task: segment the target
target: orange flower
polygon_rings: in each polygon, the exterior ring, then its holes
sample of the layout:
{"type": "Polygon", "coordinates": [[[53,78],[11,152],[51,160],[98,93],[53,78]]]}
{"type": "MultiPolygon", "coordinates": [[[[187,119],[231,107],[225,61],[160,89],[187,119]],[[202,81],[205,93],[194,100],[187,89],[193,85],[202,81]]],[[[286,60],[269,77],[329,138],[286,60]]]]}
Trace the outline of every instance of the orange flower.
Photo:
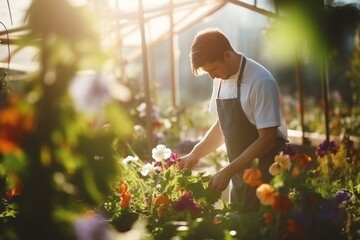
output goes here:
{"type": "Polygon", "coordinates": [[[312,160],[311,157],[303,153],[298,153],[293,157],[293,161],[299,166],[304,169],[306,169],[310,164],[312,160]]]}
{"type": "Polygon", "coordinates": [[[277,194],[273,196],[273,200],[271,204],[273,209],[278,212],[286,212],[290,211],[291,207],[292,207],[292,203],[288,196],[286,195],[277,194]]]}
{"type": "Polygon", "coordinates": [[[164,195],[159,195],[161,196],[157,197],[154,204],[156,205],[154,206],[168,205],[169,203],[169,199],[168,197],[164,195]]]}
{"type": "Polygon", "coordinates": [[[261,176],[262,176],[261,171],[257,168],[248,168],[247,170],[246,168],[243,174],[243,181],[247,184],[253,187],[257,187],[262,183],[261,176]]]}
{"type": "Polygon", "coordinates": [[[277,194],[277,193],[274,188],[270,185],[265,183],[262,183],[256,190],[256,195],[260,201],[263,205],[271,205],[273,200],[274,195],[277,194]]]}
{"type": "Polygon", "coordinates": [[[127,183],[123,182],[121,182],[118,189],[118,193],[122,196],[128,191],[128,187],[127,183]]]}
{"type": "Polygon", "coordinates": [[[129,205],[131,198],[131,194],[129,192],[125,192],[122,196],[120,204],[122,208],[128,208],[129,206],[129,205]]]}
{"type": "Polygon", "coordinates": [[[168,197],[164,195],[161,195],[157,198],[156,199],[154,205],[158,207],[158,210],[157,210],[159,218],[163,217],[164,213],[168,207],[169,206],[169,202],[170,202],[168,197]]]}

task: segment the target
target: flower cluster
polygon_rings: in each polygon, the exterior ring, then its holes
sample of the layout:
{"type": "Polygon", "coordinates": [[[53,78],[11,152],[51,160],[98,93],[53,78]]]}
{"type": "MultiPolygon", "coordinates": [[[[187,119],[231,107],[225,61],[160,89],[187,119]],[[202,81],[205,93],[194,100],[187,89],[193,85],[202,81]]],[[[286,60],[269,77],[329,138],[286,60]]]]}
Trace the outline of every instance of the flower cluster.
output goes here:
{"type": "MultiPolygon", "coordinates": [[[[332,171],[336,167],[333,163],[325,173],[323,169],[321,162],[327,160],[333,162],[338,162],[338,166],[344,167],[347,163],[347,157],[343,155],[344,151],[337,151],[344,148],[346,145],[343,141],[339,147],[333,142],[326,141],[317,148],[318,158],[318,165],[312,161],[311,157],[302,153],[297,153],[288,149],[281,152],[275,157],[274,162],[268,170],[274,176],[270,183],[263,183],[258,186],[249,183],[249,187],[256,187],[256,195],[261,203],[261,207],[259,212],[262,216],[262,226],[263,230],[258,238],[259,239],[348,239],[344,237],[357,234],[354,230],[350,230],[347,226],[349,219],[356,219],[357,214],[355,213],[359,202],[354,197],[354,190],[351,182],[356,180],[351,180],[348,174],[347,179],[340,184],[339,181],[344,174],[336,175],[338,183],[331,180],[328,175],[331,171],[334,174],[341,173],[332,171]],[[326,155],[331,159],[324,158],[326,155]]],[[[248,171],[244,171],[245,178],[248,171]]]]}
{"type": "Polygon", "coordinates": [[[194,217],[214,209],[214,204],[221,197],[208,191],[208,182],[211,177],[203,172],[194,174],[189,170],[182,170],[176,165],[181,161],[177,154],[173,152],[163,144],[158,144],[152,151],[152,161],[144,161],[134,154],[121,159],[121,164],[123,168],[123,173],[115,183],[113,193],[98,209],[100,213],[106,217],[122,231],[121,226],[123,221],[129,221],[129,218],[125,219],[126,213],[131,213],[136,215],[133,220],[144,217],[149,221],[149,225],[154,227],[161,228],[161,223],[165,222],[182,220],[186,219],[189,215],[194,217]]]}

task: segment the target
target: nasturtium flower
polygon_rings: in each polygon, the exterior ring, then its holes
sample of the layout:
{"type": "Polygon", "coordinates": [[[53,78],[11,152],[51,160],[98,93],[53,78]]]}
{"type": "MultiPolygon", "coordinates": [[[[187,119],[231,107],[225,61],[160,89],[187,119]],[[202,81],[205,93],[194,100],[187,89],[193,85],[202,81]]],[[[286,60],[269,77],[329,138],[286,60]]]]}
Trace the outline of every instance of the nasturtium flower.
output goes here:
{"type": "Polygon", "coordinates": [[[163,144],[159,144],[159,145],[152,149],[152,158],[156,161],[158,162],[161,161],[168,159],[171,155],[171,150],[164,145],[163,144]]]}
{"type": "Polygon", "coordinates": [[[275,194],[277,194],[276,190],[269,184],[265,183],[262,183],[256,190],[256,195],[260,201],[262,205],[270,205],[272,204],[272,200],[275,194]]]}
{"type": "Polygon", "coordinates": [[[244,183],[245,183],[253,187],[257,187],[262,183],[261,176],[262,176],[261,171],[257,168],[248,168],[247,170],[246,168],[243,174],[243,179],[244,183]]]}
{"type": "Polygon", "coordinates": [[[140,159],[136,156],[128,156],[122,160],[122,163],[126,165],[126,164],[130,164],[129,163],[138,161],[140,159]]]}

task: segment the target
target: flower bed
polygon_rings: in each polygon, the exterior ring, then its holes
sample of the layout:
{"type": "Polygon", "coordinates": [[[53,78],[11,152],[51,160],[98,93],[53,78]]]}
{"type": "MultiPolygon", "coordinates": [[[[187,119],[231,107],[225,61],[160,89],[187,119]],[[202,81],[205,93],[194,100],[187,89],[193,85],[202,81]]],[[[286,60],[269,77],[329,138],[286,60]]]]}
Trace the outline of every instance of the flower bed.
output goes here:
{"type": "Polygon", "coordinates": [[[113,194],[95,211],[106,218],[119,232],[126,232],[132,229],[133,224],[142,219],[147,220],[146,231],[151,239],[170,239],[176,236],[179,239],[337,239],[359,239],[359,194],[360,184],[358,184],[359,150],[354,148],[349,139],[344,137],[339,145],[334,142],[325,141],[317,147],[315,160],[303,153],[297,153],[291,145],[278,154],[269,170],[274,177],[270,183],[263,183],[261,179],[262,173],[257,169],[255,160],[253,167],[244,171],[244,182],[248,184],[248,188],[256,188],[256,192],[261,204],[259,211],[251,214],[245,214],[237,211],[237,206],[222,201],[221,197],[210,192],[206,187],[211,176],[203,172],[192,173],[188,170],[178,170],[177,165],[179,157],[164,145],[158,145],[152,152],[152,161],[144,161],[138,158],[135,154],[122,159],[124,173],[116,182],[113,189],[113,194]]]}

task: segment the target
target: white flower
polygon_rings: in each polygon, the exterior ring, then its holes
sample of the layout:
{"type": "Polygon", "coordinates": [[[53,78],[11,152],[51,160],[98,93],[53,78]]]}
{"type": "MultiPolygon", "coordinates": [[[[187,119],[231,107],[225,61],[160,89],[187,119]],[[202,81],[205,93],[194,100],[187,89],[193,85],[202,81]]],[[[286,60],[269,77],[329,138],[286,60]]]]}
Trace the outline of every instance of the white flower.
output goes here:
{"type": "Polygon", "coordinates": [[[128,156],[122,160],[122,163],[126,165],[130,162],[135,162],[139,160],[140,159],[136,156],[128,156]]]}
{"type": "Polygon", "coordinates": [[[168,147],[167,149],[166,146],[162,144],[158,144],[155,148],[152,149],[152,158],[156,161],[158,162],[169,158],[170,157],[172,152],[171,151],[168,147]]]}
{"type": "Polygon", "coordinates": [[[154,171],[155,169],[153,165],[154,164],[148,163],[147,163],[142,167],[141,171],[140,171],[143,176],[147,176],[150,172],[154,171]]]}
{"type": "Polygon", "coordinates": [[[281,174],[284,170],[278,162],[274,162],[271,166],[270,165],[269,172],[272,176],[276,176],[281,174]]]}
{"type": "Polygon", "coordinates": [[[283,154],[283,152],[279,152],[281,153],[276,156],[275,157],[275,162],[277,162],[281,167],[282,168],[285,170],[290,170],[291,164],[290,156],[287,154],[283,154]]]}
{"type": "Polygon", "coordinates": [[[275,176],[279,175],[285,171],[286,170],[290,170],[291,166],[291,160],[289,155],[287,154],[283,154],[283,152],[279,152],[281,153],[275,156],[275,162],[270,166],[269,171],[271,175],[275,176]]]}

